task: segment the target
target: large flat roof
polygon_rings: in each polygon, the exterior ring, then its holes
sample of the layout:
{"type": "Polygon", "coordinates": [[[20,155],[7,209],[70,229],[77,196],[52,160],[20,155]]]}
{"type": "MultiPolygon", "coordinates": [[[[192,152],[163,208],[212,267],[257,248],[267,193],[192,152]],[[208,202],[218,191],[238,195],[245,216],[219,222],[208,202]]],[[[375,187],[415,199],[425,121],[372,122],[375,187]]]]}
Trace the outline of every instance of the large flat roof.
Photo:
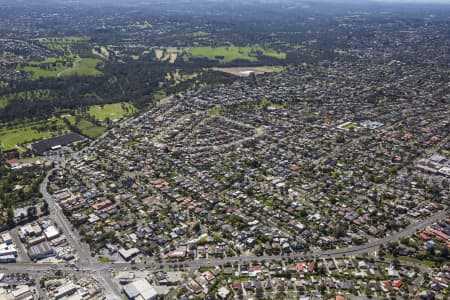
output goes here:
{"type": "Polygon", "coordinates": [[[84,140],[87,139],[83,136],[79,134],[75,133],[70,133],[72,134],[61,135],[61,136],[45,139],[38,142],[32,144],[31,146],[33,150],[39,153],[43,153],[50,150],[55,147],[59,146],[63,147],[71,144],[75,142],[84,140]]]}
{"type": "Polygon", "coordinates": [[[30,255],[31,256],[48,253],[48,252],[53,251],[48,242],[45,241],[30,247],[28,250],[28,252],[30,255]]]}
{"type": "Polygon", "coordinates": [[[128,297],[133,298],[138,297],[136,296],[141,296],[144,300],[155,299],[158,295],[157,291],[154,289],[146,279],[140,279],[138,280],[128,284],[123,287],[124,292],[126,293],[128,297]]]}

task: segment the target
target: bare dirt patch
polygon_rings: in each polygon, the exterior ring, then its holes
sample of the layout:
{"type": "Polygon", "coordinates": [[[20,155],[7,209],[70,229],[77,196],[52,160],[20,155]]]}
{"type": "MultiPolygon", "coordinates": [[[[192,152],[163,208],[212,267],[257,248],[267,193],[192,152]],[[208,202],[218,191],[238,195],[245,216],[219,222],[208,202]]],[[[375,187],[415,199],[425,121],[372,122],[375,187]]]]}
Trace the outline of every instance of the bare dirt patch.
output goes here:
{"type": "Polygon", "coordinates": [[[268,69],[270,68],[258,67],[232,67],[228,68],[213,68],[213,70],[222,72],[242,77],[247,77],[251,75],[253,72],[256,76],[261,74],[274,72],[275,71],[268,69]]]}

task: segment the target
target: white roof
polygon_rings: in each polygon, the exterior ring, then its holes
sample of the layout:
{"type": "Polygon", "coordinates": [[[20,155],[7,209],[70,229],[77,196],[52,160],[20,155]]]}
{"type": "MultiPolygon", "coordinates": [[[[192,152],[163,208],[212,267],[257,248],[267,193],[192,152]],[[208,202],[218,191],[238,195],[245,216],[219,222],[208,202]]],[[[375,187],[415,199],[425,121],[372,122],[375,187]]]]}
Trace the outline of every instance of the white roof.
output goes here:
{"type": "Polygon", "coordinates": [[[75,283],[70,282],[64,285],[59,287],[56,292],[54,296],[56,298],[63,296],[61,295],[65,295],[70,292],[77,289],[77,287],[73,284],[75,283]]]}
{"type": "Polygon", "coordinates": [[[223,287],[221,287],[218,291],[218,293],[219,297],[224,298],[226,298],[230,293],[230,292],[227,288],[223,287]]]}
{"type": "Polygon", "coordinates": [[[443,174],[447,176],[450,176],[450,167],[441,167],[443,168],[439,169],[439,171],[442,175],[443,174]]]}
{"type": "Polygon", "coordinates": [[[22,286],[17,286],[17,288],[16,289],[11,292],[13,293],[11,293],[14,298],[19,297],[19,296],[24,294],[30,291],[30,287],[27,285],[20,285],[22,286]]]}
{"type": "Polygon", "coordinates": [[[83,299],[83,295],[81,293],[78,293],[74,294],[65,298],[65,300],[81,300],[83,299]]]}
{"type": "Polygon", "coordinates": [[[2,234],[2,237],[3,241],[11,240],[11,236],[9,232],[6,232],[2,234]]]}
{"type": "Polygon", "coordinates": [[[140,253],[139,249],[135,248],[131,248],[127,250],[123,248],[122,248],[120,249],[119,250],[119,254],[126,259],[131,257],[140,253]]]}
{"type": "MultiPolygon", "coordinates": [[[[140,279],[131,283],[130,283],[124,287],[124,290],[129,291],[133,294],[137,292],[144,300],[150,300],[155,299],[158,295],[157,291],[154,289],[146,279],[140,279]]],[[[127,296],[131,296],[133,295],[129,295],[127,296]]]]}
{"type": "Polygon", "coordinates": [[[33,232],[33,226],[32,228],[31,224],[27,224],[21,227],[20,228],[19,230],[23,233],[25,234],[28,233],[33,232]]]}
{"type": "Polygon", "coordinates": [[[58,229],[54,226],[50,226],[46,229],[45,229],[44,233],[47,238],[47,239],[51,239],[58,236],[59,234],[59,233],[58,229]]]}
{"type": "Polygon", "coordinates": [[[3,243],[3,244],[0,245],[0,256],[3,256],[12,254],[16,254],[17,252],[17,248],[13,245],[7,245],[3,243]]]}

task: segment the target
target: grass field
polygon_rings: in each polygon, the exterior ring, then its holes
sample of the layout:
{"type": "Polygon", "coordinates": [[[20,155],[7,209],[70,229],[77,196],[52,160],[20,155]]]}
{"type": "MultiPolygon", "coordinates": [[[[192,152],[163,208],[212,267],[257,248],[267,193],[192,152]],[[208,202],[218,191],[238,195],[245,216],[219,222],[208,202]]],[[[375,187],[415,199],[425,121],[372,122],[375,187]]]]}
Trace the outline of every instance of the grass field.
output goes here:
{"type": "Polygon", "coordinates": [[[344,125],[344,129],[349,130],[353,130],[357,128],[358,128],[357,124],[353,123],[351,123],[349,124],[345,126],[344,125]]]}
{"type": "Polygon", "coordinates": [[[92,116],[101,121],[105,120],[107,117],[111,120],[117,119],[130,114],[134,113],[136,109],[134,106],[128,103],[114,103],[116,104],[97,105],[89,107],[88,113],[92,116]]]}
{"type": "Polygon", "coordinates": [[[219,116],[223,113],[222,108],[220,105],[218,105],[213,108],[212,108],[207,111],[207,115],[212,117],[215,116],[219,116]]]}
{"type": "MultiPolygon", "coordinates": [[[[66,117],[69,122],[80,130],[82,134],[90,138],[96,138],[106,131],[106,127],[97,125],[82,117],[76,124],[76,117],[72,115],[65,115],[59,119],[55,117],[47,121],[28,123],[21,125],[8,128],[7,125],[0,125],[0,146],[2,150],[8,150],[16,148],[22,151],[26,150],[20,145],[30,143],[42,139],[63,134],[68,132],[67,126],[62,119],[66,117]]],[[[101,121],[105,120],[108,116],[112,120],[120,118],[126,115],[130,115],[136,113],[136,108],[132,105],[128,103],[115,103],[117,104],[98,105],[90,107],[88,113],[101,121]]]]}
{"type": "MultiPolygon", "coordinates": [[[[30,143],[42,139],[66,133],[68,129],[62,118],[66,118],[69,122],[80,130],[82,134],[90,138],[96,138],[106,131],[106,127],[97,125],[82,117],[78,123],[76,123],[76,117],[72,115],[65,115],[59,119],[55,117],[47,121],[28,123],[24,125],[16,126],[9,128],[5,125],[0,125],[0,146],[2,150],[9,150],[15,148],[25,152],[21,145],[30,143]]],[[[120,118],[126,115],[134,114],[137,110],[133,105],[126,103],[118,103],[114,104],[109,104],[102,106],[98,105],[90,107],[88,113],[101,121],[105,120],[108,116],[112,120],[120,118]]]]}
{"type": "Polygon", "coordinates": [[[98,65],[102,62],[100,59],[88,58],[77,58],[74,62],[74,63],[73,67],[64,70],[57,75],[60,76],[97,76],[102,74],[102,72],[97,69],[97,65],[98,65]]]}
{"type": "Polygon", "coordinates": [[[10,150],[23,143],[29,142],[40,139],[52,136],[52,132],[48,131],[38,132],[34,130],[30,127],[26,126],[26,127],[19,128],[14,130],[10,130],[0,131],[0,138],[1,146],[3,150],[10,150]]]}
{"type": "Polygon", "coordinates": [[[285,59],[287,54],[279,52],[274,50],[266,49],[258,46],[250,47],[241,47],[231,46],[229,47],[196,47],[187,49],[187,54],[191,57],[206,57],[211,60],[218,60],[222,63],[226,63],[235,60],[240,59],[247,60],[253,62],[258,61],[257,54],[260,53],[265,56],[268,56],[280,59],[285,59]]]}
{"type": "Polygon", "coordinates": [[[48,122],[33,123],[22,126],[9,129],[5,127],[0,128],[0,144],[3,150],[9,150],[14,148],[18,148],[20,149],[19,145],[46,138],[62,133],[67,129],[65,125],[60,119],[54,119],[48,122]],[[47,127],[47,129],[43,128],[47,127]]]}
{"type": "Polygon", "coordinates": [[[24,65],[18,66],[18,69],[28,73],[32,73],[32,79],[38,79],[41,77],[45,78],[50,77],[57,77],[59,73],[63,71],[67,68],[66,66],[70,64],[72,59],[70,58],[63,58],[60,57],[56,58],[48,58],[43,61],[31,61],[24,65]]]}
{"type": "Polygon", "coordinates": [[[98,137],[106,131],[106,127],[101,126],[97,126],[97,125],[87,120],[82,117],[81,118],[77,124],[76,121],[76,117],[71,115],[65,115],[64,118],[66,118],[72,125],[76,127],[80,130],[81,134],[93,139],[98,137]]]}
{"type": "Polygon", "coordinates": [[[51,77],[68,76],[72,76],[76,75],[81,76],[96,76],[102,74],[96,67],[102,60],[91,58],[81,58],[73,56],[68,56],[66,57],[48,58],[43,61],[31,61],[18,67],[18,69],[28,73],[32,73],[32,78],[35,79],[51,77]]]}
{"type": "Polygon", "coordinates": [[[98,259],[99,262],[104,263],[109,263],[111,260],[108,258],[103,256],[99,256],[98,259]]]}
{"type": "Polygon", "coordinates": [[[75,126],[79,128],[82,134],[90,138],[96,138],[98,137],[106,131],[106,127],[98,126],[85,119],[81,119],[75,126]]]}

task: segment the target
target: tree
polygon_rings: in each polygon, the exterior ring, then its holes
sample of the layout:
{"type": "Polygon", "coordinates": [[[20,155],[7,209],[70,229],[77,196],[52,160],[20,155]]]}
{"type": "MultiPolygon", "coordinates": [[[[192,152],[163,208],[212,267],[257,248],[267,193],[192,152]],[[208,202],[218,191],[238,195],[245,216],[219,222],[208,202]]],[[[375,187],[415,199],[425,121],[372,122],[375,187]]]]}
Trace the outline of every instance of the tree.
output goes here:
{"type": "Polygon", "coordinates": [[[36,218],[37,210],[35,206],[31,206],[27,208],[27,216],[29,221],[31,221],[35,219],[36,218]]]}
{"type": "Polygon", "coordinates": [[[9,228],[10,228],[14,227],[15,223],[14,218],[14,212],[13,208],[9,207],[11,208],[8,208],[7,215],[7,224],[9,228]]]}
{"type": "Polygon", "coordinates": [[[219,242],[221,238],[221,234],[219,233],[215,233],[213,236],[214,243],[215,242],[219,242]]]}
{"type": "Polygon", "coordinates": [[[444,245],[444,248],[442,249],[440,254],[442,258],[447,259],[449,258],[449,249],[448,247],[444,245]]]}
{"type": "Polygon", "coordinates": [[[47,202],[48,201],[44,201],[42,208],[42,209],[46,214],[49,210],[49,206],[47,202]]]}

